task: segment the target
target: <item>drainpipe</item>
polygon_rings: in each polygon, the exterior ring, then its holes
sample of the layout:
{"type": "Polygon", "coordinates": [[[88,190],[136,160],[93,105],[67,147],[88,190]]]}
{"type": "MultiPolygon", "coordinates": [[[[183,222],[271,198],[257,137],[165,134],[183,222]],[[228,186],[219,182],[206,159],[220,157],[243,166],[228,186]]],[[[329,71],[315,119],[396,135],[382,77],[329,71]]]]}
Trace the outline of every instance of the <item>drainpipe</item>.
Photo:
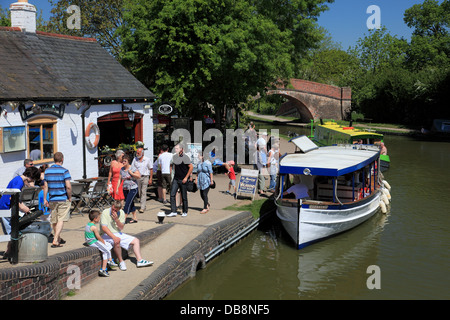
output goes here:
{"type": "Polygon", "coordinates": [[[87,178],[86,171],[86,143],[84,138],[85,126],[85,113],[90,109],[91,105],[92,105],[90,99],[88,105],[81,113],[82,123],[82,133],[83,139],[82,137],[83,155],[83,179],[85,179],[87,178]]]}

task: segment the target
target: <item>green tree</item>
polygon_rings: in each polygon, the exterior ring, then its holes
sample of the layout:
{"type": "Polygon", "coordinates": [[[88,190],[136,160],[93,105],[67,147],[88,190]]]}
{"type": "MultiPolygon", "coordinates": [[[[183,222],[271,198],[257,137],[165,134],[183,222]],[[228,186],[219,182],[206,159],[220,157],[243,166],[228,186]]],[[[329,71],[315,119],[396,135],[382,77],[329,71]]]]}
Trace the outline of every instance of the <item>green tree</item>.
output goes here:
{"type": "Polygon", "coordinates": [[[450,54],[450,36],[449,32],[450,22],[450,0],[445,0],[440,4],[435,0],[426,0],[421,4],[417,4],[406,10],[404,16],[404,20],[408,27],[414,28],[413,34],[411,38],[411,42],[407,52],[407,59],[408,67],[415,70],[435,66],[439,68],[448,67],[450,62],[448,58],[450,54]]]}
{"type": "Polygon", "coordinates": [[[51,11],[52,15],[49,22],[45,27],[45,31],[69,35],[84,37],[91,37],[96,38],[99,43],[113,55],[117,58],[120,56],[121,40],[116,33],[117,28],[121,26],[123,22],[122,14],[123,4],[123,0],[49,0],[53,7],[51,11]],[[81,21],[81,29],[69,29],[67,26],[67,20],[73,14],[66,12],[70,5],[76,5],[80,7],[81,21]]]}
{"type": "Polygon", "coordinates": [[[308,80],[339,86],[349,86],[355,81],[354,76],[358,73],[359,65],[359,60],[355,57],[340,49],[330,49],[321,51],[315,53],[311,59],[311,75],[308,80]]]}
{"type": "Polygon", "coordinates": [[[279,78],[288,78],[292,71],[290,56],[293,47],[289,45],[290,31],[282,31],[269,19],[257,13],[247,0],[194,0],[150,1],[138,0],[125,2],[124,24],[120,31],[123,42],[122,61],[139,79],[163,100],[171,100],[183,115],[193,115],[198,117],[205,114],[207,103],[214,105],[218,122],[226,106],[232,107],[247,100],[248,95],[255,95],[268,84],[279,78]]]}
{"type": "Polygon", "coordinates": [[[11,24],[9,16],[8,10],[4,9],[0,6],[0,26],[11,26],[11,24]]]}
{"type": "Polygon", "coordinates": [[[356,45],[349,49],[349,53],[358,58],[363,69],[370,72],[375,73],[379,72],[386,68],[390,68],[403,64],[405,57],[405,52],[407,45],[407,41],[403,39],[399,39],[395,36],[393,36],[388,32],[387,28],[383,26],[382,28],[372,30],[363,38],[359,38],[356,45]]]}
{"type": "Polygon", "coordinates": [[[292,64],[293,62],[295,72],[294,77],[302,77],[302,67],[307,59],[311,48],[319,48],[321,41],[325,39],[325,34],[321,28],[317,25],[317,20],[321,13],[329,9],[327,5],[335,0],[253,0],[257,12],[273,21],[282,32],[287,31],[291,32],[291,37],[290,42],[293,46],[290,53],[292,64]]]}
{"type": "Polygon", "coordinates": [[[405,11],[404,17],[404,21],[409,28],[414,28],[414,35],[425,37],[434,37],[438,38],[449,34],[450,20],[450,0],[444,0],[441,4],[436,0],[424,0],[423,3],[414,5],[405,11]]]}

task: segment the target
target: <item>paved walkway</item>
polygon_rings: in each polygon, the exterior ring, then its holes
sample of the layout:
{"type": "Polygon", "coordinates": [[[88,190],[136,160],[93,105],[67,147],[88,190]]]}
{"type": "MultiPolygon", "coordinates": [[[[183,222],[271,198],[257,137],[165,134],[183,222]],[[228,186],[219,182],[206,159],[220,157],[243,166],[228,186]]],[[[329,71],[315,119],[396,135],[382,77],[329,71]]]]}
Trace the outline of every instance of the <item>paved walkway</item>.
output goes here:
{"type": "MultiPolygon", "coordinates": [[[[189,211],[187,217],[166,217],[163,223],[171,223],[175,225],[141,248],[143,258],[154,262],[153,266],[142,268],[136,268],[136,260],[133,253],[126,261],[127,271],[116,270],[110,272],[110,277],[105,278],[99,277],[85,285],[72,296],[63,297],[67,300],[112,300],[123,299],[155,270],[211,225],[239,214],[242,211],[225,210],[223,209],[234,204],[239,206],[253,202],[249,198],[235,199],[230,195],[223,192],[228,189],[228,177],[224,174],[215,174],[214,178],[218,187],[209,191],[210,213],[200,215],[203,205],[199,192],[189,194],[189,211]]],[[[83,247],[85,226],[88,221],[88,213],[83,214],[74,214],[64,226],[61,236],[67,242],[61,248],[52,248],[48,244],[48,257],[53,255],[83,247]]],[[[138,223],[125,225],[124,232],[133,235],[159,226],[157,216],[158,211],[170,212],[170,204],[165,205],[153,199],[147,201],[147,207],[144,213],[138,213],[138,223]]],[[[294,145],[282,139],[279,146],[282,153],[295,151],[294,145]]],[[[26,265],[24,262],[13,266],[6,260],[0,260],[0,268],[12,268],[26,265]]],[[[6,243],[0,243],[0,253],[6,250],[6,243]]],[[[237,182],[241,176],[237,173],[237,182]]],[[[261,197],[255,194],[255,200],[261,197]]],[[[265,182],[268,186],[268,178],[265,182]]]]}
{"type": "MultiPolygon", "coordinates": [[[[75,295],[64,297],[65,300],[115,300],[124,298],[145,279],[149,277],[153,271],[205,230],[209,226],[240,213],[240,211],[224,210],[224,208],[235,204],[241,205],[252,202],[249,198],[235,199],[230,195],[223,193],[228,187],[228,177],[224,174],[216,174],[214,177],[217,185],[216,189],[210,189],[209,198],[211,205],[210,213],[200,215],[203,205],[199,192],[189,194],[189,211],[187,217],[166,217],[163,223],[170,223],[174,225],[149,243],[141,247],[141,252],[144,259],[155,261],[153,266],[141,268],[136,268],[136,260],[130,249],[130,257],[126,259],[127,271],[115,270],[110,272],[110,277],[105,278],[99,277],[77,290],[75,295]]],[[[71,219],[64,225],[62,237],[66,242],[63,247],[55,248],[48,247],[48,256],[83,247],[84,237],[84,228],[89,219],[86,212],[84,215],[78,214],[72,215],[71,219]]],[[[153,199],[147,201],[147,207],[145,213],[138,213],[138,223],[125,225],[124,233],[135,234],[160,226],[157,222],[157,213],[161,211],[170,212],[170,204],[165,205],[153,199]]],[[[26,263],[20,263],[12,266],[7,260],[0,260],[0,268],[22,267],[26,263]]],[[[0,243],[0,251],[4,251],[7,243],[0,243]]]]}

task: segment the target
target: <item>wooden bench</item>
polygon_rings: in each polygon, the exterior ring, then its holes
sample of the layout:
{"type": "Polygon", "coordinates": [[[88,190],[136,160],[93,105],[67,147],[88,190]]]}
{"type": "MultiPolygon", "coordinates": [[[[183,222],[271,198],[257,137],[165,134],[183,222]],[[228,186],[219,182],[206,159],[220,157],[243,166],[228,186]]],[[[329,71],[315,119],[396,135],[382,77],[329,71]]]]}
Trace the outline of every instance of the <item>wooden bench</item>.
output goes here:
{"type": "MultiPolygon", "coordinates": [[[[356,200],[358,195],[360,191],[360,187],[359,185],[355,187],[355,192],[353,193],[352,186],[338,185],[337,188],[337,198],[342,202],[350,202],[354,201],[353,196],[356,200]]],[[[317,196],[318,200],[329,201],[333,201],[333,185],[329,184],[317,184],[317,196]]]]}

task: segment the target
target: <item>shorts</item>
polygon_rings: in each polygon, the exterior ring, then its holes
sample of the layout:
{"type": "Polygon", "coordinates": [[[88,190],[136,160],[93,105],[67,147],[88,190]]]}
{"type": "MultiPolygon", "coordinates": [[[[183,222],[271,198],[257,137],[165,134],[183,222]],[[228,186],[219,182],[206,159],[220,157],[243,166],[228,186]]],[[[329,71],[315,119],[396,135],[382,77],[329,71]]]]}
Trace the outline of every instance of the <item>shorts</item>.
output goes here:
{"type": "Polygon", "coordinates": [[[233,179],[232,181],[230,178],[229,183],[229,185],[234,186],[236,185],[236,180],[233,179]]]}
{"type": "MultiPolygon", "coordinates": [[[[119,238],[120,238],[120,247],[124,248],[122,249],[128,250],[131,243],[135,238],[136,237],[123,233],[114,233],[115,236],[119,238]]],[[[111,244],[112,247],[114,247],[114,240],[106,234],[103,234],[102,237],[107,243],[111,244]]]]}
{"type": "Polygon", "coordinates": [[[49,202],[49,207],[51,211],[51,217],[50,221],[52,224],[56,223],[61,220],[65,222],[69,221],[70,215],[71,202],[68,200],[64,201],[66,202],[61,201],[51,202],[49,202]]]}
{"type": "Polygon", "coordinates": [[[157,187],[162,187],[162,174],[160,170],[157,170],[156,174],[157,182],[157,187]]]}
{"type": "Polygon", "coordinates": [[[162,184],[162,188],[167,189],[170,187],[171,181],[171,175],[169,174],[162,174],[161,176],[162,184]]]}

